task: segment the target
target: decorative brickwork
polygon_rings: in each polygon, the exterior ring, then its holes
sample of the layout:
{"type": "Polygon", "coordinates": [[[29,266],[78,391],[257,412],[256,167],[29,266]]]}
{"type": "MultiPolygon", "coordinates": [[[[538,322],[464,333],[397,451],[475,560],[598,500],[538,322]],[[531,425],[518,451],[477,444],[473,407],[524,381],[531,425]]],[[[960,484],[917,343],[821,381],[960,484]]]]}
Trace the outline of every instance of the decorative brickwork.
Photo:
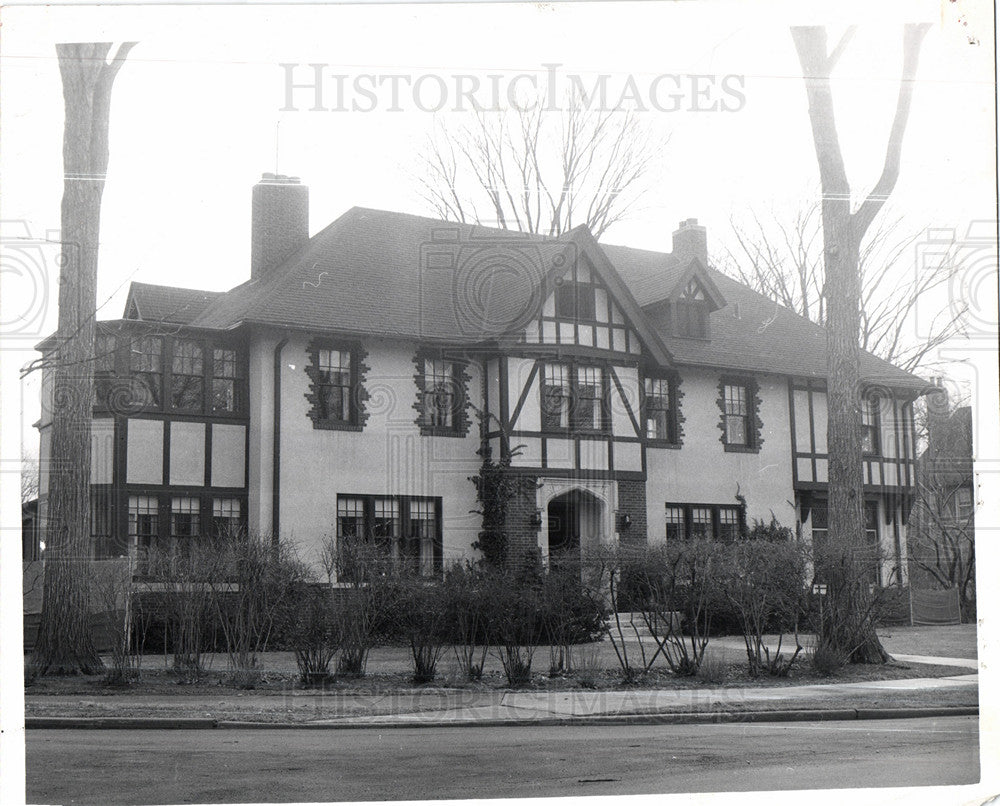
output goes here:
{"type": "Polygon", "coordinates": [[[472,405],[468,392],[471,377],[468,372],[468,365],[467,361],[439,348],[420,347],[413,358],[416,369],[414,379],[416,386],[416,397],[413,407],[417,411],[416,423],[419,427],[422,435],[428,436],[467,437],[471,423],[470,411],[472,405]],[[433,425],[427,421],[423,400],[423,395],[426,387],[425,362],[428,358],[448,362],[453,368],[452,385],[452,408],[453,424],[449,426],[433,425]]]}
{"type": "Polygon", "coordinates": [[[308,415],[312,421],[314,429],[324,430],[363,431],[369,415],[366,410],[366,404],[369,398],[365,385],[367,374],[372,368],[365,363],[368,353],[359,341],[342,341],[317,337],[312,340],[307,348],[308,359],[305,370],[310,380],[309,390],[305,396],[310,405],[308,415]],[[351,353],[351,381],[350,416],[344,420],[334,420],[323,417],[319,397],[321,383],[319,365],[319,352],[324,349],[348,351],[351,353]]]}
{"type": "Polygon", "coordinates": [[[720,378],[718,389],[717,405],[720,411],[720,418],[718,426],[721,431],[720,440],[728,452],[758,453],[763,442],[762,430],[763,424],[760,418],[760,410],[762,402],[759,392],[759,386],[754,378],[749,376],[724,376],[720,378]],[[725,390],[727,385],[741,386],[746,389],[747,416],[746,435],[747,439],[746,444],[731,444],[727,442],[726,425],[726,409],[725,390]]]}

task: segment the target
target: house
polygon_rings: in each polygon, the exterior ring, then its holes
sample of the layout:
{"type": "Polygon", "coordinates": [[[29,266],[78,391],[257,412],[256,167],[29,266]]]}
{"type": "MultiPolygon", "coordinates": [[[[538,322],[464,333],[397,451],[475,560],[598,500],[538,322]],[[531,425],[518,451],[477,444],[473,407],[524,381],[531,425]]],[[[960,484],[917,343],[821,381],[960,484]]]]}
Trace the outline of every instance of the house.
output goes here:
{"type": "Polygon", "coordinates": [[[975,529],[975,498],[973,465],[972,412],[969,406],[950,406],[946,389],[942,385],[929,397],[926,424],[926,448],[918,458],[916,494],[909,538],[910,576],[914,587],[933,590],[956,589],[962,616],[967,620],[974,617],[976,594],[974,537],[975,529]]]}
{"type": "MultiPolygon", "coordinates": [[[[92,476],[94,557],[139,555],[152,544],[175,545],[239,523],[292,541],[314,562],[324,537],[377,540],[430,574],[456,558],[471,557],[481,523],[472,482],[486,444],[495,458],[512,449],[512,471],[532,481],[510,508],[506,532],[512,552],[536,548],[546,557],[616,540],[674,540],[696,535],[733,536],[750,520],[776,518],[812,541],[825,537],[827,472],[825,331],[708,266],[706,229],[693,218],[679,223],[670,254],[599,244],[584,226],[553,239],[364,208],[352,208],[311,238],[307,232],[308,189],[295,178],[266,174],[253,189],[251,277],[225,294],[133,282],[122,319],[98,323],[92,476]]],[[[871,572],[882,585],[903,582],[906,574],[906,522],[915,483],[913,402],[927,385],[920,379],[867,353],[863,358],[865,495],[870,536],[882,551],[871,572]]],[[[42,467],[47,465],[51,418],[47,404],[40,424],[42,467]]],[[[51,338],[38,349],[56,350],[51,338]]]]}

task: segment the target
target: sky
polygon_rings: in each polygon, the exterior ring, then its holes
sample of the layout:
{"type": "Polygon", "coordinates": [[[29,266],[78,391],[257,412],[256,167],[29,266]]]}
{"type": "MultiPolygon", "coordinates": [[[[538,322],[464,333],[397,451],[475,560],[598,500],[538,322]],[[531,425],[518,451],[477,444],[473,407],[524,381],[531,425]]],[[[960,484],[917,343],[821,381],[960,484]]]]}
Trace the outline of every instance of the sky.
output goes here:
{"type": "MultiPolygon", "coordinates": [[[[21,347],[54,328],[57,244],[61,193],[62,96],[54,42],[134,39],[137,44],[113,87],[111,157],[103,204],[98,294],[100,318],[119,318],[130,280],[223,290],[243,282],[249,274],[250,188],[265,170],[297,175],[311,187],[310,231],[314,233],[353,205],[428,214],[413,180],[427,135],[438,123],[458,124],[472,113],[456,111],[453,92],[435,113],[434,88],[463,76],[541,75],[554,63],[562,81],[575,74],[587,87],[602,73],[617,87],[630,79],[644,93],[661,74],[680,75],[682,101],[678,110],[640,109],[637,116],[649,131],[669,140],[657,160],[641,207],[605,235],[604,241],[667,251],[678,220],[695,217],[708,228],[710,254],[721,254],[731,241],[730,221],[753,213],[787,215],[818,198],[818,180],[801,73],[788,30],[789,24],[827,23],[832,40],[851,22],[860,27],[833,75],[838,126],[852,189],[858,199],[878,178],[899,83],[902,21],[926,20],[933,24],[923,46],[900,176],[889,207],[907,232],[955,232],[958,239],[996,217],[992,25],[984,3],[839,4],[835,13],[807,4],[706,2],[290,6],[5,7],[1,51],[3,82],[0,218],[7,247],[27,240],[37,247],[31,270],[5,273],[7,297],[24,299],[21,347]],[[425,77],[423,102],[404,90],[395,109],[383,93],[373,111],[312,111],[312,90],[292,90],[293,110],[286,109],[288,63],[294,81],[306,83],[319,63],[327,108],[339,73],[349,86],[361,75],[425,77]],[[713,84],[709,99],[728,109],[697,110],[691,81],[713,84]]],[[[989,294],[990,280],[974,267],[966,287],[950,294],[989,294]]],[[[21,396],[25,426],[33,421],[36,380],[28,378],[21,396]]],[[[899,269],[919,271],[920,254],[899,269]]],[[[988,324],[997,321],[989,309],[981,315],[988,324]]]]}
{"type": "MultiPolygon", "coordinates": [[[[3,420],[0,468],[17,473],[21,444],[36,453],[37,373],[20,382],[16,368],[32,358],[31,346],[54,329],[62,159],[63,100],[54,43],[66,41],[138,41],[114,85],[111,121],[111,157],[103,204],[98,293],[101,318],[119,318],[130,280],[223,290],[249,278],[250,189],[264,171],[298,175],[311,187],[310,231],[314,233],[354,205],[427,214],[410,178],[427,133],[439,120],[460,121],[468,113],[423,111],[408,97],[395,112],[383,99],[374,111],[281,111],[285,104],[285,64],[322,64],[327,88],[335,75],[424,75],[427,88],[467,75],[498,75],[503,83],[522,73],[542,75],[547,64],[591,82],[599,73],[647,89],[659,75],[730,77],[744,101],[728,111],[693,111],[690,90],[680,111],[640,111],[643,124],[668,139],[642,210],[607,233],[606,242],[667,251],[678,220],[694,217],[707,226],[710,255],[725,247],[730,220],[755,211],[787,214],[818,198],[818,179],[801,73],[788,30],[790,24],[825,24],[835,39],[848,23],[860,25],[833,76],[839,133],[852,188],[859,198],[878,178],[896,97],[903,21],[932,23],[923,45],[899,180],[889,204],[909,232],[951,233],[966,249],[960,282],[932,301],[931,307],[947,304],[949,295],[968,299],[973,310],[971,335],[942,347],[942,356],[977,406],[978,465],[987,486],[1000,472],[996,443],[996,153],[993,6],[982,0],[931,2],[705,2],[295,6],[76,6],[4,5],[0,46],[0,179],[0,319],[3,420]]],[[[981,494],[980,529],[1000,525],[995,496],[981,494]]],[[[901,264],[901,271],[919,271],[924,238],[918,238],[912,260],[901,264]]],[[[8,484],[0,511],[13,512],[8,484]]],[[[991,541],[978,554],[988,564],[991,541]]]]}

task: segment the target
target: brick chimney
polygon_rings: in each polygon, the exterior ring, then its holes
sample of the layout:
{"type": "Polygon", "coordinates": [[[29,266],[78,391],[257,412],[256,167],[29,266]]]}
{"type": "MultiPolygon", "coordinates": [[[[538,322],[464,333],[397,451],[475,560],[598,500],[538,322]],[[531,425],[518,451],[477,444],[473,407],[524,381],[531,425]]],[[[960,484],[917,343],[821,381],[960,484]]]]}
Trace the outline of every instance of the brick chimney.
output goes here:
{"type": "Polygon", "coordinates": [[[707,235],[705,226],[698,225],[697,218],[690,218],[679,222],[678,228],[673,234],[673,254],[681,264],[685,264],[696,257],[706,266],[708,265],[707,256],[707,235]]]}
{"type": "Polygon", "coordinates": [[[253,187],[252,202],[251,280],[263,279],[269,270],[275,267],[308,239],[308,187],[300,183],[299,178],[264,172],[260,181],[253,187]]]}

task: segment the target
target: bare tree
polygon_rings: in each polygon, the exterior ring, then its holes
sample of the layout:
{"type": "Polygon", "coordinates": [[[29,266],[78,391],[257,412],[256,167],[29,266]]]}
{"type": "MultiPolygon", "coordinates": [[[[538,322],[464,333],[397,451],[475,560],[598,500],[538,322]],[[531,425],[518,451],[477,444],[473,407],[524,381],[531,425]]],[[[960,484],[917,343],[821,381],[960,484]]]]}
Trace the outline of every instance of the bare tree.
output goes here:
{"type": "Polygon", "coordinates": [[[471,122],[453,128],[441,124],[428,139],[416,180],[418,194],[440,218],[465,223],[481,223],[524,232],[554,236],[585,223],[597,239],[632,212],[649,187],[650,167],[666,145],[666,139],[651,136],[631,112],[591,111],[573,97],[562,113],[543,111],[541,104],[499,112],[478,112],[471,122]]]}
{"type": "Polygon", "coordinates": [[[862,239],[898,182],[902,144],[910,109],[921,43],[930,25],[907,24],[903,34],[903,63],[895,110],[881,175],[859,206],[852,211],[851,192],[840,147],[834,109],[830,75],[856,31],[849,27],[832,50],[828,48],[826,29],[820,26],[791,27],[791,33],[803,72],[810,121],[822,188],[821,212],[826,293],[826,318],[828,365],[828,423],[830,515],[829,530],[840,556],[823,570],[830,580],[829,590],[836,592],[825,607],[820,639],[826,646],[856,662],[883,662],[889,658],[877,637],[872,620],[862,616],[869,611],[872,595],[866,577],[864,541],[860,366],[861,280],[860,269],[862,239]]]}
{"type": "MultiPolygon", "coordinates": [[[[912,372],[924,364],[936,348],[964,330],[968,302],[954,302],[938,311],[930,321],[920,322],[924,335],[912,340],[910,336],[918,332],[916,317],[925,315],[928,302],[951,283],[961,267],[952,250],[935,266],[919,266],[916,272],[909,263],[921,233],[903,235],[899,218],[886,218],[883,210],[861,240],[858,267],[861,291],[859,336],[861,348],[912,372]]],[[[746,221],[732,221],[733,245],[723,256],[722,269],[751,288],[819,324],[825,324],[827,311],[820,202],[804,205],[788,217],[771,212],[766,218],[752,212],[746,221]]]]}
{"type": "Polygon", "coordinates": [[[918,431],[924,431],[927,446],[918,463],[917,489],[907,533],[912,585],[922,578],[943,589],[958,588],[963,621],[974,617],[976,600],[974,522],[975,499],[974,490],[972,423],[971,411],[967,405],[950,405],[946,394],[933,394],[918,421],[918,431]]]}
{"type": "Polygon", "coordinates": [[[31,454],[27,450],[22,450],[21,457],[21,502],[22,506],[38,498],[39,492],[39,458],[31,454]]]}
{"type": "Polygon", "coordinates": [[[65,113],[63,153],[64,165],[64,188],[61,211],[63,254],[59,284],[58,361],[53,371],[54,400],[43,601],[38,636],[31,664],[33,673],[92,673],[103,668],[90,634],[88,620],[89,602],[86,564],[90,551],[90,467],[97,268],[101,202],[109,157],[108,137],[111,93],[114,80],[135,42],[121,45],[110,63],[107,59],[111,43],[75,43],[56,45],[63,86],[65,113]]]}

